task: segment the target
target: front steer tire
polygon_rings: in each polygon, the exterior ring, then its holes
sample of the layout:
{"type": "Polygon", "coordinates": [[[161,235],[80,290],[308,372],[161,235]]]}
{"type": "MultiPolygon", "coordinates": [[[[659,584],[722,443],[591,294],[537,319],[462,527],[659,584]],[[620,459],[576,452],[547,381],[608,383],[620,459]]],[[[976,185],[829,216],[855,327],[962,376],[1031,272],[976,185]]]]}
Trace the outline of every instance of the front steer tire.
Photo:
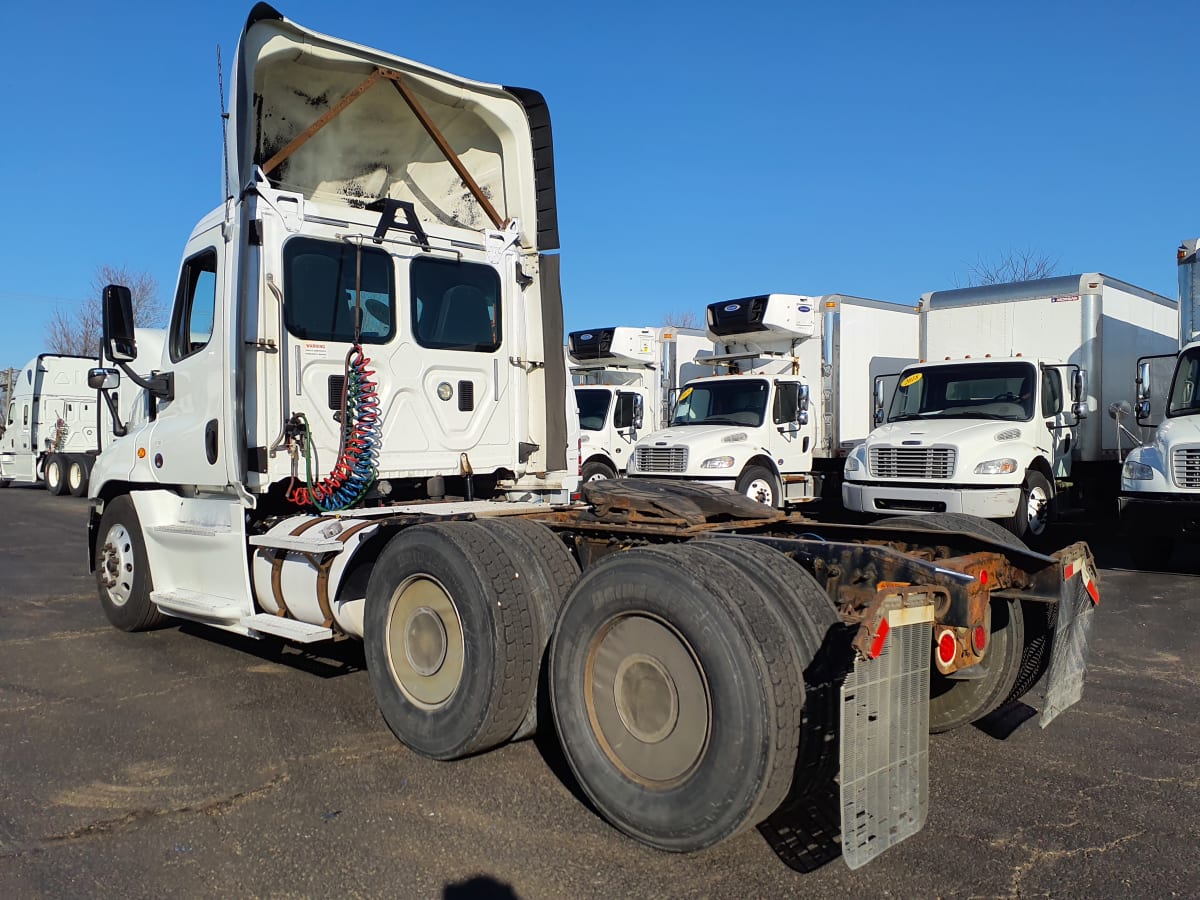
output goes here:
{"type": "Polygon", "coordinates": [[[139,519],[132,500],[127,496],[119,496],[107,502],[98,529],[94,565],[100,603],[110,623],[121,631],[134,632],[160,627],[168,621],[150,599],[153,582],[139,519]]]}

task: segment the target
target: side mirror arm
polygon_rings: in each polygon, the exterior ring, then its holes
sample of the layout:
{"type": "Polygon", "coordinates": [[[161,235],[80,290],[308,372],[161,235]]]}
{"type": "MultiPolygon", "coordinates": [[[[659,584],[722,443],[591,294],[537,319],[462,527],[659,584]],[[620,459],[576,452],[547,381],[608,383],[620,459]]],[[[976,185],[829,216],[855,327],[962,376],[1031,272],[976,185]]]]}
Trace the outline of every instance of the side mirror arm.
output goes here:
{"type": "Polygon", "coordinates": [[[133,383],[149,392],[154,402],[150,403],[149,417],[153,422],[157,417],[157,402],[161,400],[169,402],[174,399],[174,377],[173,372],[160,372],[152,374],[149,378],[143,378],[137,374],[124,362],[118,360],[117,364],[120,368],[133,383]]]}
{"type": "Polygon", "coordinates": [[[111,391],[103,389],[100,393],[103,398],[111,416],[113,423],[113,434],[118,437],[123,437],[128,433],[128,429],[125,423],[121,421],[116,400],[115,400],[111,391]]]}

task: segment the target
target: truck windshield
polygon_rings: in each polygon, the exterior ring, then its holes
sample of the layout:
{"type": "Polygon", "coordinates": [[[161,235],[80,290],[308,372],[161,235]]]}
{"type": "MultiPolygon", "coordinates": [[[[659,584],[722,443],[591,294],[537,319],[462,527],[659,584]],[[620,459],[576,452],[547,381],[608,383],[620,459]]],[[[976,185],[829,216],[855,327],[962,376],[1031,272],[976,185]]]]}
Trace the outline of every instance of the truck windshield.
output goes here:
{"type": "Polygon", "coordinates": [[[1179,358],[1175,371],[1170,392],[1167,413],[1170,417],[1200,413],[1200,348],[1193,348],[1184,352],[1179,358]]]}
{"type": "Polygon", "coordinates": [[[582,430],[593,431],[601,431],[604,427],[612,397],[612,392],[604,389],[577,389],[575,391],[576,402],[579,414],[579,425],[582,430]]]}
{"type": "Polygon", "coordinates": [[[766,380],[758,379],[745,379],[736,377],[718,381],[701,383],[687,386],[680,394],[671,424],[677,426],[711,424],[742,425],[756,427],[763,423],[771,388],[766,380]]]}
{"type": "Polygon", "coordinates": [[[1032,364],[1023,362],[1006,362],[988,363],[978,362],[959,365],[942,365],[906,370],[900,380],[892,400],[888,422],[930,418],[956,418],[1028,421],[1034,414],[1034,388],[1036,384],[1036,369],[1032,364]]]}

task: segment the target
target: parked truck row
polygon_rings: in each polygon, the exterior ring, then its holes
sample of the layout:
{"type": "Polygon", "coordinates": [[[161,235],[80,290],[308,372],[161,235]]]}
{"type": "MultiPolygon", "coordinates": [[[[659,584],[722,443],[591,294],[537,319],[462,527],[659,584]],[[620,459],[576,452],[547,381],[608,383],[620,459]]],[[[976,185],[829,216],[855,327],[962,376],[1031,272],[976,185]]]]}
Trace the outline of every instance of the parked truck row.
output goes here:
{"type": "MultiPolygon", "coordinates": [[[[253,8],[239,42],[231,90],[226,196],[187,239],[165,346],[153,359],[135,332],[129,290],[111,285],[103,295],[105,353],[116,365],[94,368],[88,383],[110,397],[130,380],[142,389],[148,413],[107,446],[91,471],[88,541],[101,607],[114,626],[134,632],[184,618],[241,635],[301,642],[362,639],[370,683],[385,724],[414,752],[450,761],[547,729],[547,711],[572,773],[598,813],[631,838],[671,852],[702,850],[756,825],[790,866],[807,870],[840,854],[855,868],[924,827],[928,802],[928,732],[961,728],[1044,683],[1043,725],[1080,698],[1097,583],[1090,551],[1082,542],[1043,555],[984,520],[947,512],[883,525],[820,524],[704,481],[737,481],[760,452],[777,467],[743,492],[815,497],[814,459],[834,461],[869,430],[869,415],[844,415],[838,398],[854,393],[869,408],[874,380],[898,372],[914,353],[881,345],[879,364],[852,363],[853,319],[872,305],[850,297],[756,297],[710,309],[708,329],[722,340],[706,363],[725,373],[694,379],[674,397],[672,425],[635,444],[636,474],[699,477],[599,479],[581,485],[575,389],[564,357],[553,146],[548,106],[537,91],[476,82],[305,29],[263,3],[253,8]],[[653,469],[680,446],[682,471],[653,469]]],[[[605,414],[627,430],[659,412],[666,365],[652,348],[650,390],[622,402],[619,382],[605,414]]],[[[916,335],[916,313],[897,308],[895,330],[916,335]]],[[[581,332],[571,365],[586,356],[581,332]]]]}

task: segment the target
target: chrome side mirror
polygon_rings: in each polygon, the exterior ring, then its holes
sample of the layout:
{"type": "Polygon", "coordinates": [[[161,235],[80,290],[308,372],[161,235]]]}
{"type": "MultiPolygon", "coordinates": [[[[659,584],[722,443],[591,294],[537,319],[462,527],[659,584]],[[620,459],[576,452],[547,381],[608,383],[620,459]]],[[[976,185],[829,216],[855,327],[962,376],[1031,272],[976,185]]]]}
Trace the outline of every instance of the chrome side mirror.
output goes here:
{"type": "Polygon", "coordinates": [[[120,385],[120,374],[116,369],[106,368],[90,368],[87,374],[87,383],[89,388],[99,391],[116,390],[120,385]]]}
{"type": "Polygon", "coordinates": [[[801,426],[807,425],[809,421],[810,387],[805,384],[801,384],[798,389],[798,406],[796,422],[801,426]]]}
{"type": "Polygon", "coordinates": [[[1149,401],[1152,394],[1151,389],[1150,362],[1147,360],[1139,363],[1137,370],[1136,386],[1137,388],[1136,394],[1140,409],[1142,402],[1146,402],[1147,416],[1149,413],[1149,401]]]}

